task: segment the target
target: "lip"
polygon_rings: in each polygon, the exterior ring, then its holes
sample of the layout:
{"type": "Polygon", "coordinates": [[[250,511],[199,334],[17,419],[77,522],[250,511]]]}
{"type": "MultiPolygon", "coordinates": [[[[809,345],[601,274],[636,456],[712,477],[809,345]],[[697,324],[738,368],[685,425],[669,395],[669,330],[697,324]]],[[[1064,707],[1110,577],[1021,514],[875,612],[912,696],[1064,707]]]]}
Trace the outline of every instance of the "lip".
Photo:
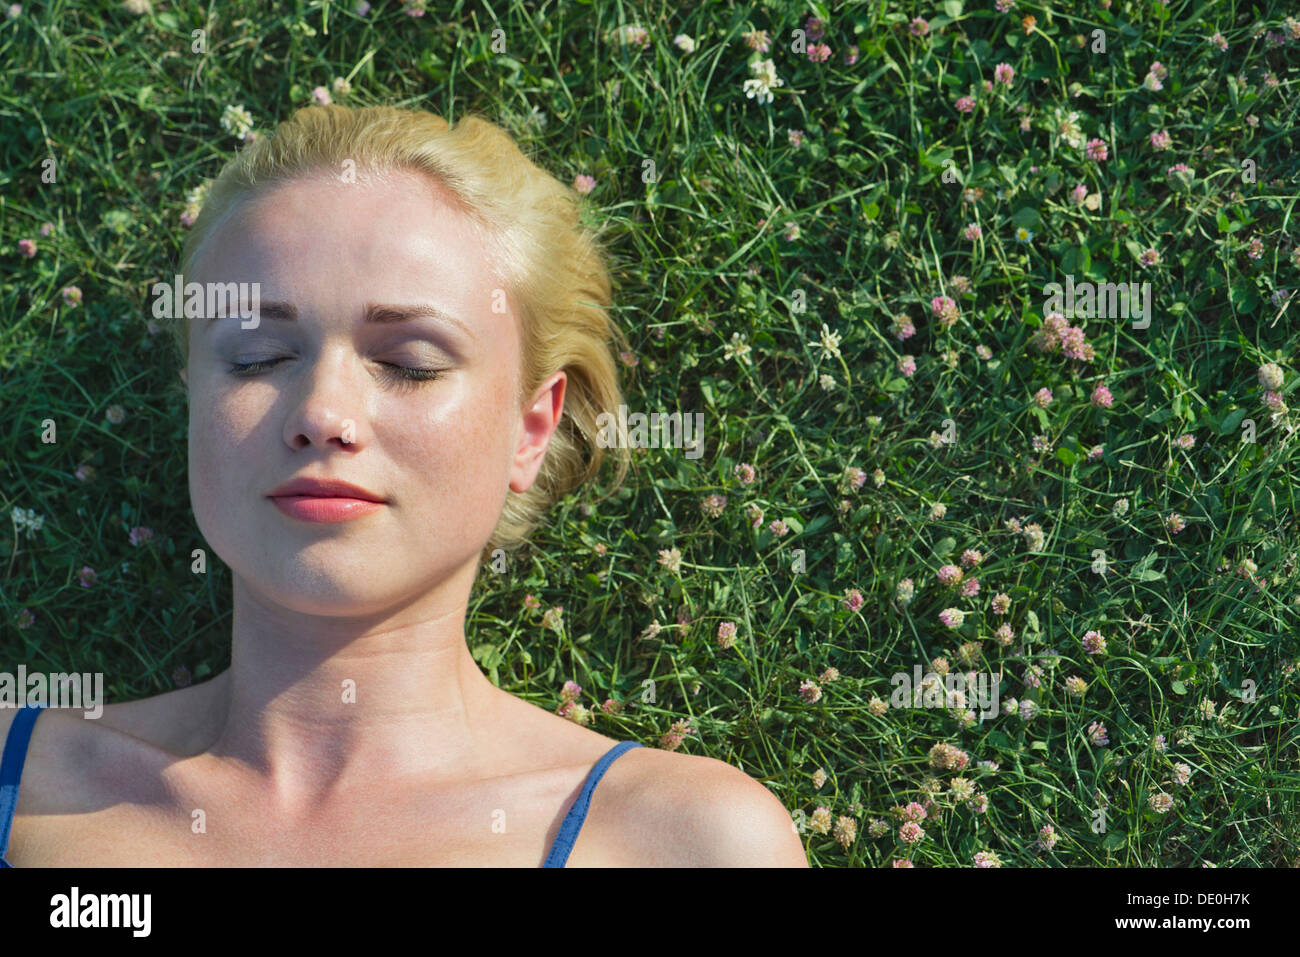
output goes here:
{"type": "Polygon", "coordinates": [[[385,498],[366,489],[340,480],[299,477],[286,483],[268,493],[268,497],[273,498],[300,496],[315,498],[343,498],[375,503],[385,503],[385,498]]]}
{"type": "Polygon", "coordinates": [[[300,477],[280,486],[267,495],[281,512],[298,520],[315,523],[333,523],[347,521],[375,512],[387,502],[382,497],[361,487],[339,480],[300,477]]]}
{"type": "Polygon", "coordinates": [[[385,503],[338,496],[321,497],[305,496],[275,496],[270,499],[280,511],[298,520],[315,523],[332,523],[349,521],[383,508],[385,503]]]}

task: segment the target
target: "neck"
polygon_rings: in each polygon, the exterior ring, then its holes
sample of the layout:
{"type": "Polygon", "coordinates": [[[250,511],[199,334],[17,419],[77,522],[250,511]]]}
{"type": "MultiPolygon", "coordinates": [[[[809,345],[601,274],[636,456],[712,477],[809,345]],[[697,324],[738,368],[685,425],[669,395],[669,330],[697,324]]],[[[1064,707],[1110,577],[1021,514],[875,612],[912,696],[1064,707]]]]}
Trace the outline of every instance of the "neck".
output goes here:
{"type": "Polygon", "coordinates": [[[477,568],[472,566],[442,587],[399,609],[355,617],[307,615],[271,601],[235,575],[231,667],[215,680],[211,755],[241,764],[261,779],[275,804],[287,811],[318,806],[332,794],[355,785],[394,780],[395,773],[449,778],[462,777],[484,745],[482,736],[502,693],[484,676],[468,651],[463,627],[469,592],[477,568]]]}

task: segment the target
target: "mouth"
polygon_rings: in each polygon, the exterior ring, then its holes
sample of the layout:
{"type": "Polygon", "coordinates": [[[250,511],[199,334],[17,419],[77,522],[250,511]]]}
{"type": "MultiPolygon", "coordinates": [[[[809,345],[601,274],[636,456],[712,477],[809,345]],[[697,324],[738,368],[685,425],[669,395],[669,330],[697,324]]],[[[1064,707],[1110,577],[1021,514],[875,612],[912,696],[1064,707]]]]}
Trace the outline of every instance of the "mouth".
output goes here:
{"type": "Polygon", "coordinates": [[[282,513],[299,520],[309,522],[340,522],[371,514],[388,503],[383,497],[364,488],[336,479],[299,477],[275,489],[266,496],[282,513]]]}
{"type": "Polygon", "coordinates": [[[268,496],[282,513],[298,520],[313,523],[332,523],[352,520],[375,512],[384,507],[386,503],[338,495],[294,495],[268,496]]]}

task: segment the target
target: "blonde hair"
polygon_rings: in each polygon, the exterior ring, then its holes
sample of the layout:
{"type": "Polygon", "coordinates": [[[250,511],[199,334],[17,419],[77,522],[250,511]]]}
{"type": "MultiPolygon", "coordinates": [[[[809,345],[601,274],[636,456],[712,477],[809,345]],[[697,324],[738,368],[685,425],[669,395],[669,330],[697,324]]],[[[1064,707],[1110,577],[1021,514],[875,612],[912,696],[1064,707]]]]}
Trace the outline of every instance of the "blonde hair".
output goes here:
{"type": "MultiPolygon", "coordinates": [[[[334,105],[304,107],[233,158],[215,179],[183,245],[181,271],[188,274],[201,248],[235,209],[261,189],[296,178],[351,169],[359,176],[384,177],[395,169],[421,172],[445,188],[495,256],[493,267],[518,313],[522,338],[521,401],[559,369],[567,373],[563,416],[551,439],[535,482],[524,494],[508,490],[503,512],[482,554],[522,544],[556,500],[598,474],[606,450],[596,441],[600,413],[615,413],[623,400],[611,343],[626,348],[626,339],[610,318],[611,280],[595,231],[579,223],[577,194],[527,158],[506,131],[476,114],[465,115],[453,125],[434,113],[383,106],[354,108],[334,105]]],[[[618,470],[611,491],[623,482],[628,466],[627,442],[621,441],[611,449],[618,470]]],[[[174,341],[184,365],[188,362],[188,322],[183,318],[173,324],[174,341]]]]}

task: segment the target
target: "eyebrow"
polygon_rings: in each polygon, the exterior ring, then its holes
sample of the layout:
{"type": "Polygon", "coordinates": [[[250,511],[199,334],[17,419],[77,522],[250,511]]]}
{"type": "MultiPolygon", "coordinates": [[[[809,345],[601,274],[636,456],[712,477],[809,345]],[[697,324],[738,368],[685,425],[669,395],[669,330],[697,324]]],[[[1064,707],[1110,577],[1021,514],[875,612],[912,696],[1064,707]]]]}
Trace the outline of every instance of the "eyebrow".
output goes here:
{"type": "MultiPolygon", "coordinates": [[[[457,327],[472,339],[475,334],[466,324],[443,310],[428,304],[405,305],[368,303],[365,307],[363,321],[367,323],[384,324],[407,322],[420,318],[431,318],[457,327]]],[[[259,303],[259,319],[293,322],[298,321],[298,310],[291,302],[270,301],[259,303]]],[[[218,317],[209,317],[209,322],[215,321],[218,317]]]]}

